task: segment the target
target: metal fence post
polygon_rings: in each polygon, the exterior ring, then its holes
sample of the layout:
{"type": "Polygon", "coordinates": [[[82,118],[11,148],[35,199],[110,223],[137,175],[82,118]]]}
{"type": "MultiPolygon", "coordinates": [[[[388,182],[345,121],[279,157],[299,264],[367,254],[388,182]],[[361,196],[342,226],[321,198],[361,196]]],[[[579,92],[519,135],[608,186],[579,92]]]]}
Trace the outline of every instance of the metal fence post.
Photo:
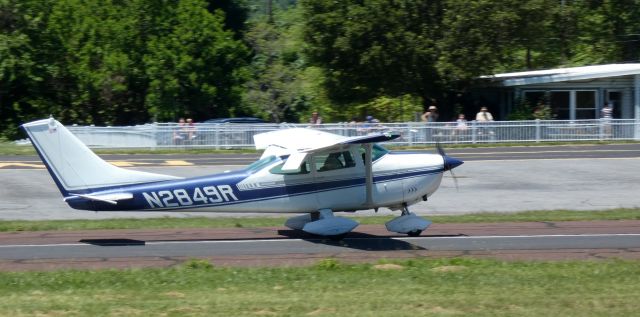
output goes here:
{"type": "Polygon", "coordinates": [[[157,122],[153,122],[155,123],[152,123],[152,130],[151,132],[155,141],[155,142],[152,143],[152,145],[151,149],[154,150],[157,148],[158,142],[158,126],[157,128],[158,123],[157,122]]]}
{"type": "Polygon", "coordinates": [[[605,121],[604,123],[604,118],[598,118],[600,119],[596,119],[599,121],[598,128],[599,139],[600,141],[604,140],[604,127],[605,121]]]}
{"type": "Polygon", "coordinates": [[[538,143],[541,141],[541,120],[539,119],[535,119],[535,142],[538,143]]]}
{"type": "Polygon", "coordinates": [[[476,144],[477,142],[477,122],[476,120],[472,120],[471,123],[471,131],[472,135],[471,140],[472,144],[476,144]]]}
{"type": "Polygon", "coordinates": [[[214,141],[215,149],[218,150],[220,149],[219,134],[219,125],[217,124],[213,126],[214,137],[214,141]]]}

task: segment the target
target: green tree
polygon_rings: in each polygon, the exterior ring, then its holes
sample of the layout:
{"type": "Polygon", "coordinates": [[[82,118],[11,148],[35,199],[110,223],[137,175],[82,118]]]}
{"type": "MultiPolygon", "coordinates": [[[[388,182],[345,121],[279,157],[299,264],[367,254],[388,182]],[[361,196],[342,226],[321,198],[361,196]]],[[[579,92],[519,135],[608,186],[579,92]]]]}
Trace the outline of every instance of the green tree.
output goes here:
{"type": "Polygon", "coordinates": [[[89,2],[80,0],[0,0],[0,125],[0,133],[10,137],[18,136],[16,126],[20,123],[52,114],[64,122],[87,124],[131,124],[145,122],[151,118],[171,120],[183,115],[201,119],[232,114],[241,105],[242,84],[245,78],[248,53],[245,45],[239,40],[246,16],[244,2],[222,1],[211,3],[204,0],[174,1],[134,0],[129,1],[99,0],[89,2]],[[221,9],[229,10],[233,13],[226,16],[221,9]]]}
{"type": "Polygon", "coordinates": [[[146,32],[139,29],[143,12],[152,13],[144,1],[135,1],[125,4],[108,1],[94,1],[64,0],[56,2],[49,18],[47,31],[56,47],[58,56],[47,60],[55,66],[51,74],[55,80],[62,80],[65,86],[53,86],[62,94],[68,94],[66,98],[61,96],[57,101],[66,106],[60,114],[64,120],[82,123],[109,124],[129,124],[148,120],[148,114],[143,103],[146,86],[143,69],[141,65],[145,47],[144,40],[140,38],[146,32]]]}
{"type": "Polygon", "coordinates": [[[332,100],[345,104],[352,102],[366,102],[378,96],[398,96],[406,94],[415,94],[427,100],[438,90],[440,77],[434,66],[437,59],[437,49],[436,42],[441,33],[442,1],[392,1],[388,0],[356,1],[332,1],[328,0],[314,1],[301,1],[306,22],[305,29],[305,39],[310,60],[325,69],[327,89],[332,100]]]}
{"type": "Polygon", "coordinates": [[[266,15],[260,15],[253,18],[245,38],[252,49],[253,57],[251,65],[252,79],[247,82],[247,91],[244,100],[254,114],[274,122],[291,122],[306,121],[311,111],[320,111],[325,121],[330,121],[336,118],[335,113],[329,103],[322,85],[324,78],[319,68],[308,65],[302,48],[304,44],[302,37],[302,12],[296,6],[284,7],[279,6],[273,9],[271,19],[266,15]]]}
{"type": "Polygon", "coordinates": [[[224,29],[224,13],[218,9],[212,14],[207,11],[205,2],[198,0],[179,1],[177,6],[168,12],[159,23],[160,33],[150,37],[144,63],[149,81],[149,90],[145,101],[153,115],[159,120],[171,120],[181,116],[189,116],[199,119],[233,115],[240,108],[242,91],[241,86],[246,76],[245,64],[249,53],[242,42],[235,40],[231,31],[224,29]]]}
{"type": "Polygon", "coordinates": [[[636,0],[623,1],[603,0],[593,1],[576,1],[572,5],[579,13],[578,28],[579,36],[575,42],[575,53],[572,59],[576,64],[590,64],[640,61],[640,1],[636,0]]]}
{"type": "Polygon", "coordinates": [[[50,55],[48,49],[54,49],[44,44],[48,36],[42,32],[46,24],[46,19],[51,4],[47,1],[30,1],[0,0],[0,137],[15,138],[19,136],[18,125],[27,120],[36,118],[53,113],[57,113],[61,107],[51,100],[52,91],[46,85],[51,81],[50,77],[51,65],[45,61],[50,55]]]}

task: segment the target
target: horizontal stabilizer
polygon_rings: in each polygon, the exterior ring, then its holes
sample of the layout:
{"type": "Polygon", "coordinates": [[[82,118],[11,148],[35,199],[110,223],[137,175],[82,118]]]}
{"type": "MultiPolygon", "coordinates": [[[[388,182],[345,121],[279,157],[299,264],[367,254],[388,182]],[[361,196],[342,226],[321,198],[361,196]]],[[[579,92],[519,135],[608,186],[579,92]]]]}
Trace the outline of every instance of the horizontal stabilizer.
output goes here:
{"type": "Polygon", "coordinates": [[[70,198],[75,197],[79,197],[84,198],[90,200],[104,202],[111,204],[116,205],[118,201],[132,199],[134,194],[128,193],[119,193],[99,195],[81,194],[76,194],[70,193],[71,196],[65,198],[65,201],[70,198]]]}

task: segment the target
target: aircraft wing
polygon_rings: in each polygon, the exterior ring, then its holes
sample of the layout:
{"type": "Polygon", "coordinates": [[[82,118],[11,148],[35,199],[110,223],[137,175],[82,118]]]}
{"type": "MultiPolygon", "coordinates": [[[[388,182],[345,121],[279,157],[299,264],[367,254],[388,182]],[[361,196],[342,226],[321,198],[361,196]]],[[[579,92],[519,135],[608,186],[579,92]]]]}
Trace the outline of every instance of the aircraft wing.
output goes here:
{"type": "Polygon", "coordinates": [[[277,147],[281,153],[306,152],[312,152],[321,149],[329,148],[333,146],[337,146],[349,144],[355,144],[374,143],[388,141],[398,138],[401,135],[392,133],[374,133],[363,136],[348,137],[313,129],[303,128],[294,128],[274,131],[258,134],[254,136],[254,142],[257,149],[266,149],[270,147],[277,147]]]}
{"type": "Polygon", "coordinates": [[[400,134],[394,133],[390,133],[384,132],[386,133],[376,133],[370,134],[363,136],[348,137],[343,141],[338,143],[342,145],[347,144],[355,144],[374,143],[383,142],[393,140],[401,136],[400,134]]]}
{"type": "Polygon", "coordinates": [[[282,169],[284,171],[294,171],[298,169],[308,154],[327,150],[351,144],[362,144],[382,142],[392,140],[398,138],[400,134],[384,133],[375,133],[363,136],[347,137],[325,132],[311,129],[288,129],[269,132],[254,136],[257,149],[265,149],[263,157],[270,155],[290,155],[282,169]]]}

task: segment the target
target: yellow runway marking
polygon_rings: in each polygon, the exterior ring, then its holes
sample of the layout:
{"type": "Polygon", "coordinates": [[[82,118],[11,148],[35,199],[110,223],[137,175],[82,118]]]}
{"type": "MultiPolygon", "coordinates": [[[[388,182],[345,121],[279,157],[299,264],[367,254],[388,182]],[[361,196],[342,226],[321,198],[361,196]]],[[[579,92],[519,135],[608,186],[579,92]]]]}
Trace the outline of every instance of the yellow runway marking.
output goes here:
{"type": "Polygon", "coordinates": [[[40,168],[44,168],[46,167],[42,164],[34,163],[11,162],[3,162],[5,163],[0,163],[0,168],[11,167],[21,167],[40,168]]]}
{"type": "Polygon", "coordinates": [[[106,161],[109,163],[116,166],[121,167],[129,167],[143,165],[151,165],[152,163],[137,162],[125,161],[106,161]]]}
{"type": "MultiPolygon", "coordinates": [[[[190,162],[182,160],[165,160],[161,163],[157,162],[149,162],[127,161],[115,161],[109,160],[107,162],[115,166],[122,167],[150,166],[192,166],[195,164],[190,162]]],[[[22,168],[33,169],[43,169],[45,168],[44,164],[40,163],[9,162],[0,162],[0,169],[22,168]]]]}
{"type": "Polygon", "coordinates": [[[190,166],[194,165],[193,163],[182,160],[166,160],[164,161],[166,162],[161,165],[174,166],[190,166]]]}
{"type": "MultiPolygon", "coordinates": [[[[107,161],[110,163],[116,166],[121,167],[129,167],[147,165],[158,165],[158,163],[143,162],[131,161],[107,161]]],[[[159,164],[159,165],[166,166],[192,166],[195,164],[182,160],[165,160],[164,162],[159,164]]]]}

